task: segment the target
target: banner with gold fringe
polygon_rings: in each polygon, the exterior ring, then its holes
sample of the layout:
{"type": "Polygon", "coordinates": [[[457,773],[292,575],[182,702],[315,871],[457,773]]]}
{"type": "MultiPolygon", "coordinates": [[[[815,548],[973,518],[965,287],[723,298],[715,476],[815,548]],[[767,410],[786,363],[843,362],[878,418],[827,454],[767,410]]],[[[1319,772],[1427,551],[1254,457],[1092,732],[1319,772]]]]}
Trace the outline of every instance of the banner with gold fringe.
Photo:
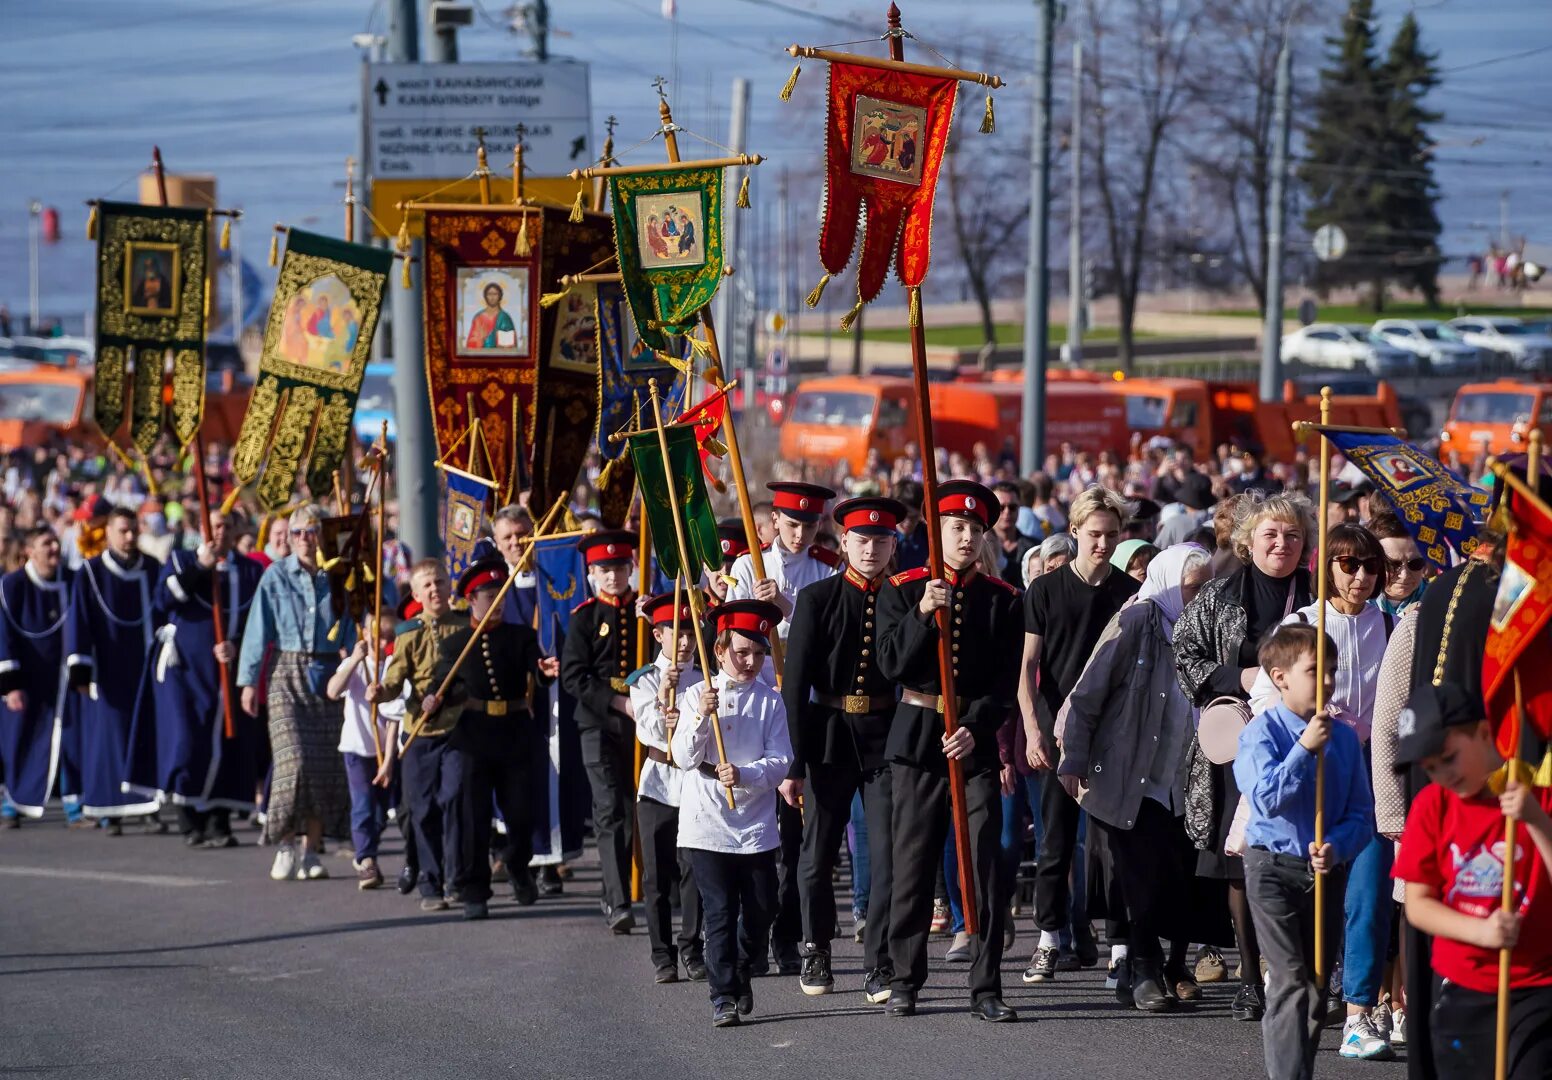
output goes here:
{"type": "Polygon", "coordinates": [[[476,545],[482,535],[490,496],[499,488],[495,482],[444,464],[441,469],[446,481],[446,494],[443,523],[443,544],[450,578],[456,581],[473,559],[476,545]]]}
{"type": "Polygon", "coordinates": [[[597,484],[600,514],[607,527],[623,527],[634,492],[635,470],[624,441],[611,440],[611,436],[639,425],[638,404],[647,400],[649,379],[657,378],[671,404],[664,410],[670,414],[677,412],[677,400],[685,383],[678,371],[642,342],[627,311],[624,291],[618,283],[602,283],[597,286],[597,321],[599,341],[598,418],[595,441],[605,466],[597,484]]]}
{"type": "Polygon", "coordinates": [[[108,202],[97,203],[97,358],[94,376],[94,419],[103,433],[111,439],[129,414],[131,440],[144,453],[150,452],[163,431],[165,374],[170,364],[172,378],[171,407],[172,431],[184,446],[196,436],[203,414],[205,385],[206,283],[209,248],[209,214],[206,210],[108,202]]]}
{"type": "Polygon", "coordinates": [[[264,510],[273,511],[289,503],[300,473],[316,498],[330,490],[332,475],[342,460],[393,257],[389,251],[291,229],[271,306],[258,377],[234,452],[233,473],[240,484],[258,482],[257,497],[264,510]]]}

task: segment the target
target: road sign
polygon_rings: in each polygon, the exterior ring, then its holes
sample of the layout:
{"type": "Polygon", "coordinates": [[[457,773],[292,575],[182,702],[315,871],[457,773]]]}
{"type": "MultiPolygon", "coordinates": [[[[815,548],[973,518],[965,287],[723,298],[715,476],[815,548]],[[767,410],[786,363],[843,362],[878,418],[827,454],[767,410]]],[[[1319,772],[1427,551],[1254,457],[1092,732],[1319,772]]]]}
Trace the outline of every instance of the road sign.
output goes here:
{"type": "Polygon", "coordinates": [[[767,373],[773,376],[782,376],[788,373],[788,363],[785,350],[778,346],[774,346],[769,351],[766,358],[766,365],[767,373]]]}
{"type": "Polygon", "coordinates": [[[525,171],[532,175],[557,176],[591,164],[589,69],[586,63],[567,61],[436,64],[371,64],[367,73],[364,107],[368,134],[367,173],[375,179],[427,179],[467,175],[474,167],[478,128],[484,130],[493,170],[498,173],[510,160],[521,123],[525,171]]]}
{"type": "Polygon", "coordinates": [[[1307,297],[1300,301],[1298,308],[1298,320],[1301,326],[1308,326],[1313,324],[1318,317],[1318,305],[1313,298],[1307,297]]]}
{"type": "Polygon", "coordinates": [[[766,322],[766,327],[769,332],[775,334],[781,334],[786,325],[786,318],[780,311],[772,311],[767,315],[766,322]]]}
{"type": "Polygon", "coordinates": [[[1340,260],[1345,254],[1347,249],[1347,237],[1339,225],[1327,224],[1320,227],[1315,233],[1312,239],[1312,247],[1318,260],[1324,262],[1340,260]]]}

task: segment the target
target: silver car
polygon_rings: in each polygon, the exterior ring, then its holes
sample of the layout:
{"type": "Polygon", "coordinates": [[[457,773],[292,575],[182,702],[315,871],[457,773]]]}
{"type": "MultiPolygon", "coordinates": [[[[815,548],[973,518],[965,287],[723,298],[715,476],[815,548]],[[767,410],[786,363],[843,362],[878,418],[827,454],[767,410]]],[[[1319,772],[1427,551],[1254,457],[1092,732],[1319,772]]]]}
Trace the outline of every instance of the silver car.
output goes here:
{"type": "Polygon", "coordinates": [[[1481,368],[1481,354],[1478,349],[1462,341],[1449,326],[1433,320],[1384,319],[1376,322],[1372,329],[1393,345],[1406,350],[1427,361],[1434,374],[1462,375],[1474,373],[1481,368]]]}
{"type": "Polygon", "coordinates": [[[1367,327],[1324,323],[1315,323],[1287,334],[1280,343],[1283,362],[1298,362],[1306,365],[1369,372],[1377,376],[1408,375],[1417,369],[1416,358],[1412,353],[1394,345],[1367,327]]]}
{"type": "Polygon", "coordinates": [[[1518,370],[1528,372],[1540,372],[1552,367],[1552,336],[1532,333],[1518,318],[1500,316],[1484,317],[1466,316],[1452,320],[1447,324],[1465,343],[1503,356],[1518,370]]]}

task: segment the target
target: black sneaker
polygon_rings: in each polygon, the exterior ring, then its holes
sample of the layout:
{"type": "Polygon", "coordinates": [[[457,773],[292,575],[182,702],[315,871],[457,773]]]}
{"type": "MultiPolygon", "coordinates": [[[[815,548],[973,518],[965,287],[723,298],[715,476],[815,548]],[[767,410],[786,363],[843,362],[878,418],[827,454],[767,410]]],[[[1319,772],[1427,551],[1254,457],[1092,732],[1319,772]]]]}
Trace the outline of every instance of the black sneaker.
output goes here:
{"type": "Polygon", "coordinates": [[[808,996],[819,996],[831,993],[834,985],[829,953],[811,948],[809,954],[803,959],[799,979],[802,992],[808,996]]]}
{"type": "Polygon", "coordinates": [[[615,935],[625,935],[630,933],[635,924],[631,908],[627,905],[613,910],[606,917],[606,923],[609,930],[615,935]]]}
{"type": "Polygon", "coordinates": [[[1082,969],[1082,964],[1079,957],[1072,947],[1068,946],[1059,948],[1056,965],[1058,972],[1076,972],[1082,969]]]}
{"type": "Polygon", "coordinates": [[[865,1000],[871,1004],[885,1004],[891,999],[891,983],[894,973],[875,968],[867,973],[863,989],[865,1000]]]}
{"type": "Polygon", "coordinates": [[[712,1021],[715,1028],[737,1026],[740,1022],[739,1012],[733,1000],[723,998],[713,1003],[713,1014],[712,1021]]]}
{"type": "Polygon", "coordinates": [[[1262,1019],[1265,1009],[1264,988],[1243,983],[1232,1002],[1231,1013],[1235,1021],[1258,1022],[1262,1019]]]}
{"type": "Polygon", "coordinates": [[[1036,950],[1022,976],[1023,983],[1054,981],[1058,966],[1059,949],[1055,946],[1039,946],[1036,950]]]}

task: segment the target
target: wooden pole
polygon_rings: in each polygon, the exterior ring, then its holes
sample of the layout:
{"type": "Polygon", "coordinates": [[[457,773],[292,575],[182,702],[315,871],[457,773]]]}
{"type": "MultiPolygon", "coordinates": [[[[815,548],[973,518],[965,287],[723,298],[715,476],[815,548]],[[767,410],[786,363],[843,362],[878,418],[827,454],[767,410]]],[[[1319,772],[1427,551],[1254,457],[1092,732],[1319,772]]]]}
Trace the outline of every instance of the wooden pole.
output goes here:
{"type": "MultiPolygon", "coordinates": [[[[688,578],[690,563],[688,546],[685,538],[678,493],[675,485],[666,436],[663,426],[656,379],[649,379],[649,390],[659,447],[662,459],[671,512],[674,524],[681,572],[688,578]]],[[[709,686],[712,672],[709,654],[705,644],[701,613],[696,590],[691,589],[690,596],[692,629],[694,633],[702,671],[709,686]]],[[[710,719],[720,761],[727,761],[719,717],[714,709],[710,719]]],[[[732,786],[725,786],[725,795],[729,808],[735,808],[732,786]]],[[[643,506],[643,520],[647,514],[643,506]]]]}
{"type": "MultiPolygon", "coordinates": [[[[1327,658],[1325,622],[1329,592],[1329,571],[1327,549],[1327,526],[1329,503],[1330,442],[1323,436],[1320,441],[1319,492],[1317,527],[1317,574],[1316,713],[1326,710],[1325,681],[1327,658]]],[[[1319,992],[1323,993],[1327,970],[1325,921],[1326,875],[1318,872],[1314,877],[1315,939],[1315,975],[1319,992]]],[[[1323,746],[1316,754],[1316,775],[1314,841],[1317,851],[1325,839],[1325,751],[1323,746]]],[[[1321,425],[1329,420],[1332,392],[1329,386],[1321,389],[1321,425]]]]}
{"type": "Polygon", "coordinates": [[[344,237],[347,242],[355,242],[355,218],[356,198],[354,188],[354,179],[355,159],[347,156],[346,163],[346,171],[345,216],[344,237]]]}
{"type": "MultiPolygon", "coordinates": [[[[905,62],[893,59],[888,60],[863,54],[848,53],[794,44],[786,50],[793,58],[818,60],[851,64],[874,69],[966,81],[996,89],[1000,88],[1005,84],[998,75],[961,69],[939,67],[905,62]]],[[[893,37],[890,44],[892,54],[899,39],[893,37]]]]}
{"type": "MultiPolygon", "coordinates": [[[[1499,951],[1498,981],[1495,1038],[1495,1080],[1507,1080],[1508,1046],[1510,1010],[1510,973],[1512,950],[1505,947],[1499,951]]],[[[1515,906],[1514,885],[1517,822],[1511,818],[1505,817],[1505,849],[1501,909],[1512,914],[1515,906]]],[[[1512,673],[1515,704],[1515,753],[1509,765],[1510,777],[1517,780],[1525,729],[1523,690],[1518,667],[1512,673]]],[[[1532,492],[1539,492],[1539,477],[1542,443],[1540,429],[1532,429],[1527,455],[1527,482],[1532,492]]]]}
{"type": "MultiPolygon", "coordinates": [[[[200,431],[197,429],[188,449],[191,454],[200,512],[200,524],[203,541],[208,545],[213,545],[213,530],[204,457],[204,447],[200,431]]],[[[228,663],[218,660],[223,716],[223,737],[229,740],[235,738],[235,720],[231,679],[228,663]]],[[[212,571],[211,613],[214,643],[219,647],[226,642],[226,629],[223,622],[220,595],[221,578],[219,558],[212,571]]],[[[154,145],[152,163],[160,205],[165,206],[169,204],[163,160],[159,148],[154,145]]],[[[207,300],[209,295],[208,277],[205,284],[207,300]]]]}
{"type": "MultiPolygon", "coordinates": [[[[588,180],[604,177],[613,177],[651,174],[672,171],[678,167],[680,159],[676,156],[665,163],[650,163],[630,166],[596,167],[574,170],[567,175],[570,180],[588,180]]],[[[765,161],[762,155],[741,154],[717,158],[699,159],[692,163],[698,167],[712,168],[719,167],[743,167],[757,165],[765,161]]],[[[667,105],[665,101],[660,103],[660,109],[667,105]]]]}
{"type": "MultiPolygon", "coordinates": [[[[378,470],[376,555],[374,577],[374,631],[370,646],[369,655],[373,666],[370,681],[375,682],[380,678],[380,642],[382,637],[383,599],[383,559],[385,519],[387,452],[387,422],[385,418],[381,427],[378,470]]],[[[383,763],[383,751],[378,729],[379,703],[374,699],[370,705],[370,724],[376,761],[380,770],[383,763]]]]}

